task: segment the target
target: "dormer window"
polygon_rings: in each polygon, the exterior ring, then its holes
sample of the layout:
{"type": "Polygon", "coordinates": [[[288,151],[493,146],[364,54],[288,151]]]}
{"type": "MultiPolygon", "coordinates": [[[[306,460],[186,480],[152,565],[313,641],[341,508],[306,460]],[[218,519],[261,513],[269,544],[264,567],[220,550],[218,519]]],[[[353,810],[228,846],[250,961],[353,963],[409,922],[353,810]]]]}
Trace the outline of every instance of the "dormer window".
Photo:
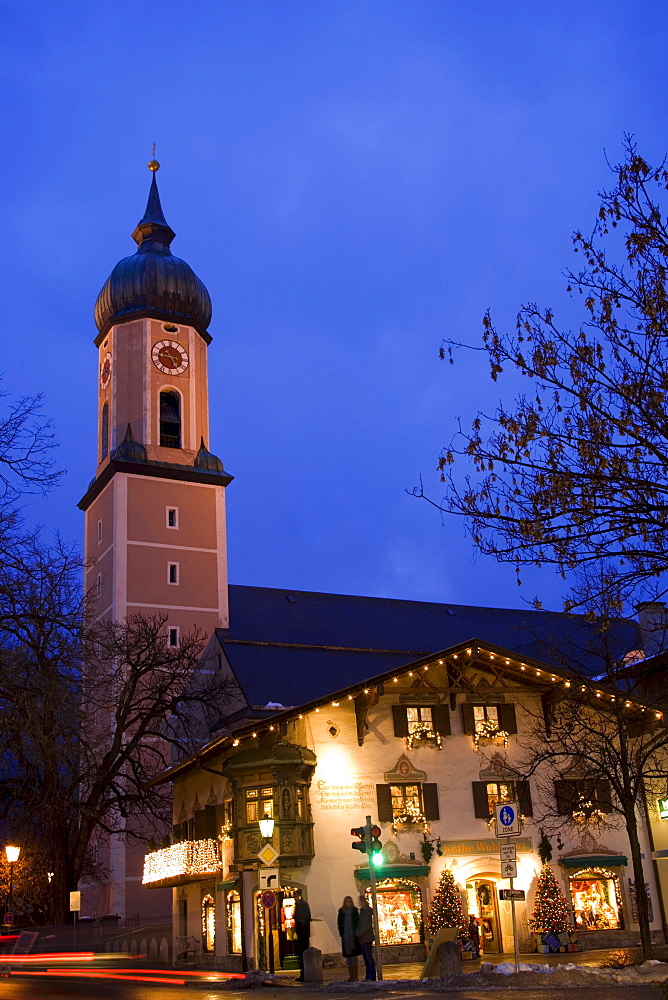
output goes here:
{"type": "Polygon", "coordinates": [[[170,448],[181,448],[181,401],[177,392],[171,390],[167,390],[160,393],[160,446],[170,448]]]}

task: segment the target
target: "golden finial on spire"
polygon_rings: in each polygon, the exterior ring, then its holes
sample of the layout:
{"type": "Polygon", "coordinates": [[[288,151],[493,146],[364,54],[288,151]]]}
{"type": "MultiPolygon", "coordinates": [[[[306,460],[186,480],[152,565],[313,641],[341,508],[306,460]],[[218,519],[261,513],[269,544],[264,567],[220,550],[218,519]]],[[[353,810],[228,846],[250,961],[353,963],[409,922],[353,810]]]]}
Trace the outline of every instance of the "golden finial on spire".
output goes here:
{"type": "Polygon", "coordinates": [[[156,145],[157,144],[153,143],[152,150],[152,158],[149,162],[148,167],[153,173],[160,169],[160,163],[155,159],[156,149],[156,145]]]}

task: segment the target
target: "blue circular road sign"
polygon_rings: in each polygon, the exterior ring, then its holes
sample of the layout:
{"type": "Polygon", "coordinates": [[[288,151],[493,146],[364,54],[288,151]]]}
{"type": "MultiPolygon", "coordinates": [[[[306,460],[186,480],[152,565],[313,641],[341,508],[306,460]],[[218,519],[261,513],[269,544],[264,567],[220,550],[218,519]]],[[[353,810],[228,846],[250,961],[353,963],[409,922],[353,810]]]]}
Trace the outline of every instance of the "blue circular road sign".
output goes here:
{"type": "Polygon", "coordinates": [[[506,805],[500,810],[499,819],[502,826],[507,827],[512,826],[515,821],[515,810],[510,806],[506,805]]]}

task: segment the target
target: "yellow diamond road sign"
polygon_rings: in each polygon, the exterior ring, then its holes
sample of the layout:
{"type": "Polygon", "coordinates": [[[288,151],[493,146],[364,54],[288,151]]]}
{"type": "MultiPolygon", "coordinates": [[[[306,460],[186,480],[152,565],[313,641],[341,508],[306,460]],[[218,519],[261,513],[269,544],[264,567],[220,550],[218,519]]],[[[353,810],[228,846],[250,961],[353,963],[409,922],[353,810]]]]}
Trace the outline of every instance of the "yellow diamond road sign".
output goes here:
{"type": "Polygon", "coordinates": [[[279,852],[277,852],[271,844],[265,844],[263,848],[259,851],[257,855],[261,862],[266,866],[271,866],[275,860],[279,857],[279,852]]]}

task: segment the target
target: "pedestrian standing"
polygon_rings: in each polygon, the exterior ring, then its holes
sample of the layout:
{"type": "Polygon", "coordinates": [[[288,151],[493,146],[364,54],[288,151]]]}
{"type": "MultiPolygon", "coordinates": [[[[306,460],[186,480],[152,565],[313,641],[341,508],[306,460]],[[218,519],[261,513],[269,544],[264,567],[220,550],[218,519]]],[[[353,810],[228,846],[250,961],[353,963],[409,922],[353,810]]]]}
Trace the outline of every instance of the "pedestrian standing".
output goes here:
{"type": "Polygon", "coordinates": [[[472,914],[469,919],[468,934],[469,939],[472,941],[474,948],[474,955],[476,959],[479,957],[480,951],[480,933],[477,918],[472,914]]]}
{"type": "Polygon", "coordinates": [[[343,906],[338,910],[337,924],[342,944],[342,954],[345,959],[348,970],[348,981],[358,980],[358,956],[362,951],[356,936],[359,923],[359,913],[353,902],[352,897],[346,896],[343,901],[343,906]]]}
{"type": "Polygon", "coordinates": [[[356,935],[361,947],[361,952],[365,966],[365,980],[370,981],[376,981],[376,968],[373,953],[373,949],[375,938],[374,930],[373,911],[364,895],[359,896],[359,921],[356,935]]]}
{"type": "Polygon", "coordinates": [[[300,970],[299,981],[304,981],[304,951],[309,947],[310,935],[311,912],[309,905],[300,895],[295,906],[294,914],[296,941],[296,953],[298,957],[300,970]]]}

